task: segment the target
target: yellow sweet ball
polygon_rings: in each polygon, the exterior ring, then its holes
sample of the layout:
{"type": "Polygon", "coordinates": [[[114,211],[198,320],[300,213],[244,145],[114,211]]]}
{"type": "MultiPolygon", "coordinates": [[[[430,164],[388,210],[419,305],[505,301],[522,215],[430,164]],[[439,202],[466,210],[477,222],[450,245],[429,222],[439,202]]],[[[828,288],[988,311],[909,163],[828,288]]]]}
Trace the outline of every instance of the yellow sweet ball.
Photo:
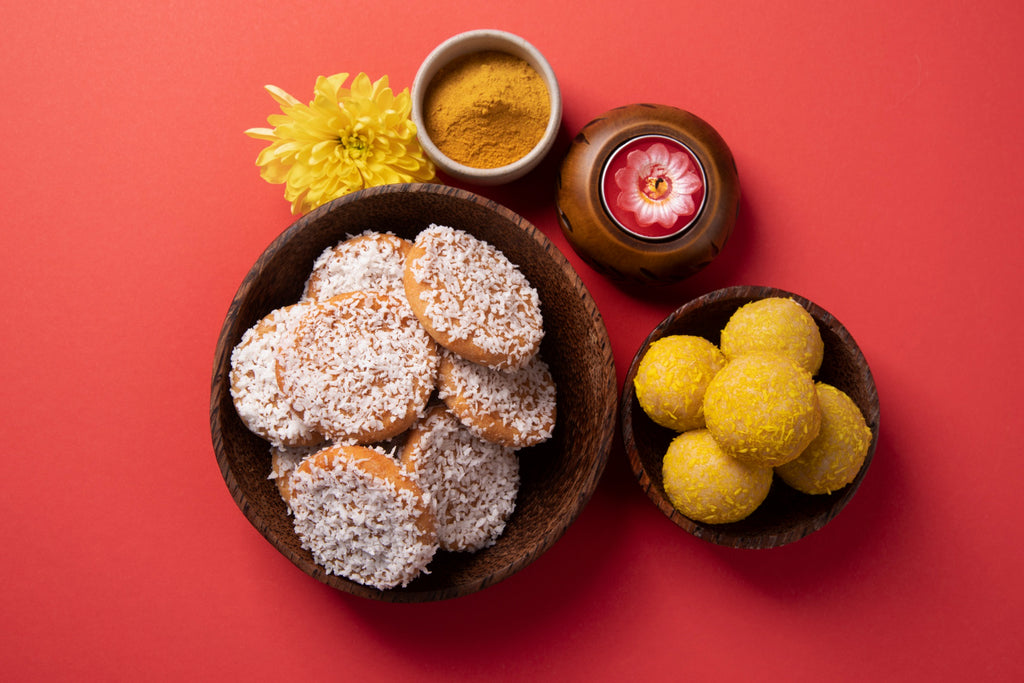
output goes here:
{"type": "Polygon", "coordinates": [[[819,371],[822,362],[824,347],[817,323],[807,310],[792,298],[770,297],[746,304],[735,311],[721,331],[720,347],[724,355],[730,360],[752,353],[763,352],[775,352],[789,357],[814,375],[819,371]]]}
{"type": "Polygon", "coordinates": [[[872,432],[855,402],[846,394],[833,386],[819,382],[816,387],[821,413],[821,426],[819,434],[796,459],[779,467],[775,470],[786,484],[799,491],[810,494],[827,494],[842,488],[855,479],[865,460],[872,440],[872,432]]]}
{"type": "Polygon", "coordinates": [[[683,335],[673,335],[661,338],[651,344],[638,365],[634,381],[634,386],[638,402],[646,414],[657,424],[681,432],[704,426],[704,393],[711,380],[726,363],[725,357],[713,343],[699,336],[683,335]]]}
{"type": "Polygon", "coordinates": [[[700,429],[679,434],[670,444],[662,463],[663,483],[666,494],[674,508],[687,517],[696,521],[712,524],[730,523],[744,519],[757,509],[768,495],[772,480],[772,469],[740,461],[726,454],[707,429],[700,429]]]}
{"type": "Polygon", "coordinates": [[[781,465],[796,458],[819,433],[821,417],[814,382],[810,373],[785,356],[772,353],[759,353],[743,356],[731,361],[712,379],[705,394],[704,410],[707,428],[723,449],[732,456],[747,462],[769,467],[781,465]]]}

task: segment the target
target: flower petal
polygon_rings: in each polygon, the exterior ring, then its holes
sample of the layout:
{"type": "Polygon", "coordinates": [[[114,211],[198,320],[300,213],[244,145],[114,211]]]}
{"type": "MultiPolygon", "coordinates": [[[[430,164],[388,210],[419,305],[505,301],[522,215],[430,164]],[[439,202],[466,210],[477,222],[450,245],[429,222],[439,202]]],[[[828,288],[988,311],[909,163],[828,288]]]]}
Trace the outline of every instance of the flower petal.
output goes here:
{"type": "Polygon", "coordinates": [[[264,180],[285,185],[285,199],[291,202],[293,213],[302,213],[344,194],[372,185],[400,182],[434,180],[435,168],[423,153],[416,136],[416,125],[410,120],[411,98],[407,89],[395,96],[385,75],[373,83],[364,72],[354,77],[350,90],[344,87],[348,73],[317,77],[312,101],[307,106],[276,86],[266,87],[281,109],[281,114],[270,115],[267,120],[272,127],[247,128],[245,134],[271,143],[258,154],[256,162],[264,180]]]}
{"type": "Polygon", "coordinates": [[[691,194],[673,193],[669,202],[669,208],[675,216],[688,216],[694,213],[695,209],[695,204],[691,194]]]}
{"type": "Polygon", "coordinates": [[[273,98],[276,101],[283,107],[287,107],[301,104],[298,100],[277,86],[270,85],[266,85],[265,88],[273,98]]]}
{"type": "Polygon", "coordinates": [[[658,164],[664,166],[669,166],[670,154],[668,148],[662,143],[658,142],[650,146],[647,150],[647,154],[649,159],[652,164],[658,164]]]}
{"type": "Polygon", "coordinates": [[[691,171],[678,178],[674,179],[673,188],[673,193],[692,195],[701,189],[703,185],[701,178],[696,172],[691,171]]]}

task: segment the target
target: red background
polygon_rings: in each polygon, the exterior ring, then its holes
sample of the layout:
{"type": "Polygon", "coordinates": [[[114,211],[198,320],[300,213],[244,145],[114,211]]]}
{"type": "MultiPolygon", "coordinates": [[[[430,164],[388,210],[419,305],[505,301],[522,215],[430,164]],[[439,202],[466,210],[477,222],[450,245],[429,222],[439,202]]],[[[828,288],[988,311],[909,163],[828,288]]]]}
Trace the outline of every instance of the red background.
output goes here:
{"type": "Polygon", "coordinates": [[[684,680],[1019,680],[1024,679],[1021,414],[1022,137],[1022,6],[1016,2],[736,2],[568,3],[219,1],[69,3],[37,0],[0,9],[3,229],[0,233],[3,476],[0,480],[0,670],[6,680],[206,680],[230,678],[592,680],[663,676],[684,680]],[[805,540],[771,551],[726,550],[685,534],[657,511],[633,480],[618,442],[597,492],[578,520],[552,549],[517,575],[470,597],[421,605],[384,604],[337,593],[297,570],[253,529],[232,501],[215,462],[208,427],[209,388],[215,340],[233,293],[259,253],[293,220],[280,188],[261,181],[253,161],[263,144],[242,134],[277,110],[262,85],[272,83],[307,101],[318,74],[365,71],[408,88],[422,58],[450,34],[493,27],[520,34],[545,52],[560,80],[565,104],[563,137],[544,166],[512,186],[480,191],[528,218],[562,248],[585,281],[607,322],[621,382],[639,342],[664,315],[691,297],[735,283],[773,285],[809,297],[838,317],[856,337],[874,372],[883,408],[878,451],[859,493],[837,519],[805,540]],[[739,224],[720,258],[698,275],[672,288],[631,292],[611,285],[577,258],[560,235],[553,208],[555,170],[575,131],[608,108],[653,101],[691,110],[718,128],[736,156],[743,193],[739,224]]]}

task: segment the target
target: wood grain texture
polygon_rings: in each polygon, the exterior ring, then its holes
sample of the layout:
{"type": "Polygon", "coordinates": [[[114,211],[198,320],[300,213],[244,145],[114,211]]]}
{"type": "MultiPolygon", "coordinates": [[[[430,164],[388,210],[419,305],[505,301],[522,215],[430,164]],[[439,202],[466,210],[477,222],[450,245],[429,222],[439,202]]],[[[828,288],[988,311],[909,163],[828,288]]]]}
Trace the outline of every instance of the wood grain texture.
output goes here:
{"type": "Polygon", "coordinates": [[[613,356],[604,322],[581,280],[558,249],[528,221],[496,203],[464,190],[436,184],[410,184],[375,187],[343,197],[300,218],[266,249],[243,280],[229,308],[217,344],[213,370],[210,411],[212,442],[223,477],[234,501],[257,530],[289,560],[316,579],[345,592],[369,598],[397,602],[414,602],[446,599],[466,595],[503,580],[536,559],[556,542],[587,504],[604,469],[615,429],[617,390],[613,356]],[[498,247],[526,276],[539,293],[546,333],[541,349],[557,385],[558,420],[551,440],[519,452],[521,485],[514,513],[497,544],[476,554],[439,552],[430,566],[430,574],[421,576],[405,588],[379,591],[324,572],[302,548],[270,475],[269,445],[248,431],[236,414],[229,391],[230,353],[245,331],[273,309],[296,301],[314,261],[325,248],[364,230],[388,231],[409,239],[434,222],[465,231],[498,247]]]}
{"type": "Polygon", "coordinates": [[[576,136],[562,163],[557,181],[556,211],[561,229],[574,249],[588,265],[612,280],[646,284],[669,284],[693,275],[708,265],[720,252],[731,235],[739,209],[740,187],[735,160],[725,141],[711,125],[693,114],[674,107],[641,103],[615,108],[586,124],[576,136]],[[689,148],[707,175],[707,193],[704,205],[692,226],[671,239],[652,241],[638,238],[621,229],[610,216],[602,201],[602,177],[609,157],[621,146],[633,139],[646,135],[658,135],[674,139],[689,148]]]}
{"type": "Polygon", "coordinates": [[[747,286],[720,289],[695,299],[673,312],[651,332],[635,355],[624,384],[620,412],[623,440],[633,473],[652,502],[676,524],[695,536],[720,545],[752,549],[772,548],[796,541],[820,529],[838,514],[853,496],[869,468],[877,444],[880,413],[877,392],[869,366],[852,336],[836,318],[816,304],[798,295],[776,288],[747,286]],[[750,517],[734,523],[715,525],[692,521],[674,509],[665,494],[662,477],[662,458],[675,433],[654,423],[643,411],[637,400],[633,384],[639,362],[651,344],[662,337],[678,334],[698,335],[718,345],[721,331],[734,311],[748,302],[774,296],[793,298],[807,309],[818,324],[824,343],[823,363],[815,379],[834,386],[848,394],[861,410],[873,436],[864,465],[853,482],[833,494],[812,496],[793,490],[776,477],[766,500],[750,517]]]}

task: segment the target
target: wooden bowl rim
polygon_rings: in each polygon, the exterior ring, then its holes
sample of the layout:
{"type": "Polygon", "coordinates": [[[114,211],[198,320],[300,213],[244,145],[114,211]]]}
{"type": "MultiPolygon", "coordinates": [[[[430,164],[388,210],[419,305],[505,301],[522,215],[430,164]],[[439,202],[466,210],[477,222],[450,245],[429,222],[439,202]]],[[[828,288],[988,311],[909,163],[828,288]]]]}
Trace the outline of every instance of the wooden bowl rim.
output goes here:
{"type": "Polygon", "coordinates": [[[346,593],[389,602],[423,602],[447,599],[468,595],[505,579],[524,568],[553,546],[575,520],[592,496],[607,463],[615,431],[617,400],[616,372],[607,330],[599,310],[579,276],[565,257],[546,236],[524,218],[492,200],[460,188],[431,183],[405,183],[372,187],[340,197],[297,219],[270,243],[246,274],[230,304],[216,344],[211,385],[210,420],[212,441],[219,469],[233,499],[246,518],[268,542],[303,571],[319,581],[346,593]],[[577,295],[587,317],[584,321],[590,332],[589,339],[598,351],[603,372],[600,392],[594,397],[602,407],[599,437],[593,459],[593,467],[580,486],[566,496],[567,505],[560,519],[553,519],[533,545],[521,552],[516,561],[477,580],[439,590],[412,590],[414,585],[381,591],[325,572],[308,558],[297,556],[283,542],[272,535],[260,512],[250,500],[233,471],[223,440],[224,418],[221,409],[229,395],[230,352],[243,332],[236,324],[240,309],[269,263],[306,227],[341,207],[376,195],[410,193],[445,195],[475,204],[495,213],[522,229],[552,261],[577,295]]]}
{"type": "MultiPolygon", "coordinates": [[[[747,549],[770,549],[794,542],[822,528],[848,504],[859,487],[871,464],[878,441],[880,416],[877,389],[869,366],[861,350],[852,336],[842,323],[824,308],[803,296],[779,288],[763,286],[733,286],[712,291],[689,301],[671,313],[651,331],[635,353],[623,385],[620,406],[620,426],[631,470],[647,496],[671,521],[692,535],[718,545],[747,549]],[[866,421],[873,433],[865,461],[854,481],[843,488],[819,498],[832,500],[826,512],[813,517],[808,523],[779,532],[752,533],[747,531],[734,531],[745,527],[745,521],[729,524],[706,524],[686,517],[673,507],[660,487],[654,482],[644,466],[634,436],[633,413],[638,407],[633,384],[639,363],[649,346],[675,327],[678,321],[711,304],[735,301],[737,308],[745,303],[769,297],[792,298],[806,308],[819,324],[835,334],[854,358],[858,369],[858,381],[862,383],[868,406],[861,406],[866,421]]],[[[790,490],[794,498],[801,499],[809,495],[790,490]]],[[[775,477],[773,488],[784,485],[775,477]]],[[[644,416],[652,428],[659,429],[644,416]]],[[[674,334],[686,334],[676,329],[674,334]]]]}

